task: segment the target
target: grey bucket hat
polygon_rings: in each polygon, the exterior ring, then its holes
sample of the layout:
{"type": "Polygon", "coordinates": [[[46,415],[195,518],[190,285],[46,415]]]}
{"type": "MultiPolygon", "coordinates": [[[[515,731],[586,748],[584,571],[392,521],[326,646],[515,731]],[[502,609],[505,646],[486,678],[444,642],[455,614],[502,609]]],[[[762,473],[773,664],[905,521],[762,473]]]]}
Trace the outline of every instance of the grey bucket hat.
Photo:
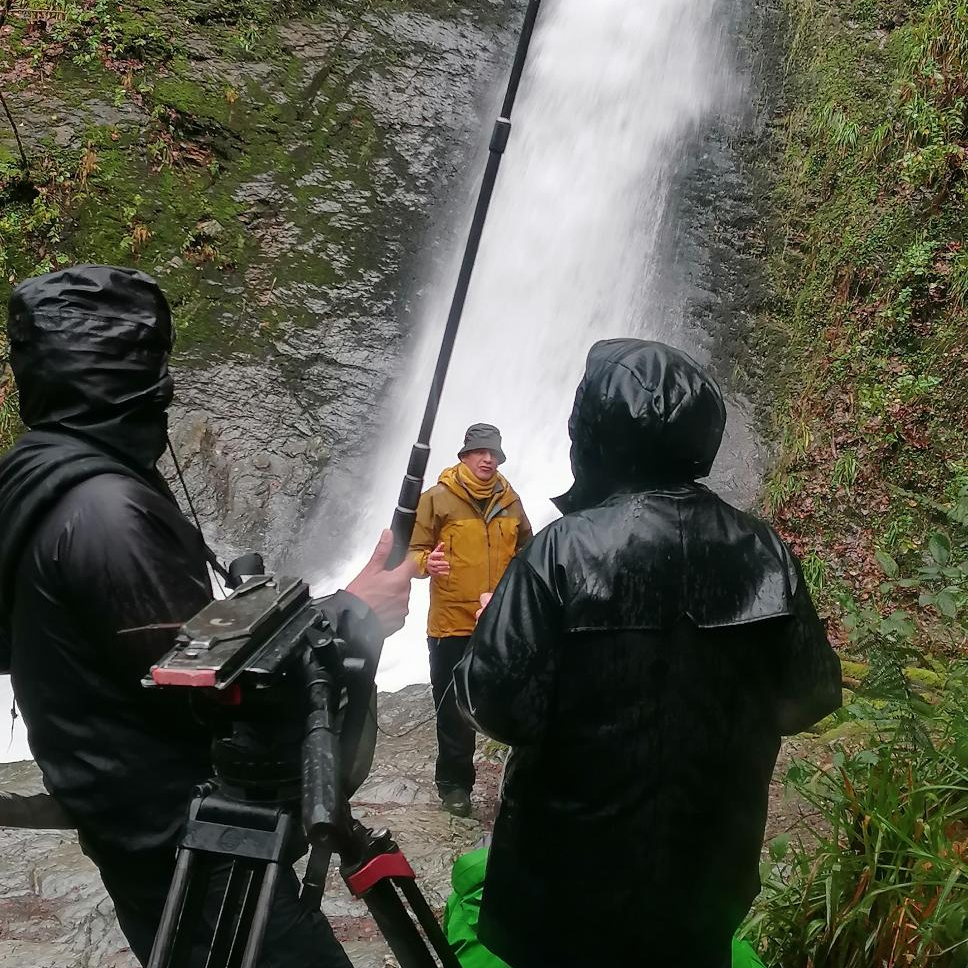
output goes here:
{"type": "Polygon", "coordinates": [[[502,464],[507,460],[502,448],[502,438],[499,429],[492,425],[481,423],[470,426],[465,435],[463,447],[458,453],[458,457],[462,457],[467,453],[474,450],[489,450],[496,454],[498,465],[502,464]]]}

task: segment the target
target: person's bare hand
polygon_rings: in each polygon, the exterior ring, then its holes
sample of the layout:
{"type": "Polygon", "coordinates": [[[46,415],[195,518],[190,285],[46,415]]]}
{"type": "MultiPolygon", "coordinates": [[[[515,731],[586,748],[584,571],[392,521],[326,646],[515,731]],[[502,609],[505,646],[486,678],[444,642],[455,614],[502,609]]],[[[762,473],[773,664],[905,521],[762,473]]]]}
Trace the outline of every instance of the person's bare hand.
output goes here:
{"type": "Polygon", "coordinates": [[[433,551],[428,556],[425,567],[428,574],[435,577],[447,576],[452,568],[444,553],[444,543],[439,543],[433,551]]]}
{"type": "Polygon", "coordinates": [[[481,607],[475,614],[475,621],[479,621],[480,617],[490,601],[493,597],[493,593],[483,593],[479,599],[481,607]]]}
{"type": "Polygon", "coordinates": [[[367,604],[377,616],[387,637],[402,628],[409,610],[410,584],[416,572],[416,565],[409,556],[397,569],[389,571],[384,569],[393,546],[393,536],[391,530],[385,530],[370,560],[356,578],[345,589],[367,604]]]}

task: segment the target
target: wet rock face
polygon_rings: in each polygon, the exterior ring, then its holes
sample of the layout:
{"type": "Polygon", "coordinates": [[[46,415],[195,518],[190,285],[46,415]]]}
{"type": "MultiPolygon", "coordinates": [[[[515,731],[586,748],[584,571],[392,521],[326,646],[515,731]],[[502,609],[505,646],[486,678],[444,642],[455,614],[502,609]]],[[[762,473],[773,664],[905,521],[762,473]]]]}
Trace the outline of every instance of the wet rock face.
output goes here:
{"type": "MultiPolygon", "coordinates": [[[[178,372],[172,435],[199,508],[216,544],[230,554],[256,548],[273,560],[291,540],[303,509],[313,503],[324,469],[358,452],[372,431],[372,417],[406,347],[410,330],[407,299],[418,273],[428,268],[424,252],[432,222],[449,222],[448,193],[464,181],[464,167],[485,130],[483,104],[507,62],[520,2],[442,4],[446,18],[384,6],[364,14],[296,21],[278,30],[289,72],[281,79],[271,66],[246,68],[280,117],[267,160],[251,152],[250,171],[232,195],[251,249],[238,273],[204,279],[200,287],[220,334],[214,345],[189,349],[178,372]],[[262,345],[256,353],[234,351],[232,331],[262,345]]],[[[199,243],[222,226],[198,225],[199,243]]],[[[199,60],[196,69],[210,75],[213,65],[199,60]]]]}
{"type": "Polygon", "coordinates": [[[785,12],[776,0],[759,2],[722,5],[722,29],[729,42],[737,85],[731,100],[681,157],[673,206],[660,242],[662,297],[657,313],[681,317],[694,335],[700,362],[711,367],[726,394],[729,416],[722,448],[709,483],[723,498],[742,508],[756,508],[764,476],[771,458],[771,442],[763,435],[760,409],[771,404],[776,377],[768,360],[759,356],[755,322],[771,298],[765,255],[769,230],[769,126],[777,111],[777,78],[782,74],[785,51],[785,12]]]}
{"type": "MultiPolygon", "coordinates": [[[[449,210],[468,175],[468,167],[489,134],[496,83],[506,72],[525,0],[331,0],[282,4],[261,0],[226,5],[199,0],[140,0],[111,9],[104,36],[129,32],[139,39],[139,60],[74,57],[27,13],[15,13],[17,47],[4,82],[8,98],[30,155],[73,176],[86,156],[85,180],[74,179],[52,259],[133,264],[159,278],[172,304],[178,335],[174,364],[177,385],[171,436],[212,543],[227,553],[258,548],[272,561],[289,542],[302,508],[313,503],[325,472],[360,448],[410,337],[409,301],[419,278],[448,245],[434,246],[454,221],[449,210]],[[257,38],[246,17],[260,16],[257,38]]],[[[6,122],[0,125],[0,160],[14,149],[6,122]]],[[[4,305],[14,275],[0,277],[0,305],[4,305]]],[[[18,273],[40,271],[25,255],[18,273]]]]}
{"type": "MultiPolygon", "coordinates": [[[[481,738],[474,815],[463,821],[440,811],[433,778],[435,750],[432,700],[429,686],[414,686],[395,694],[380,696],[380,734],[373,772],[355,797],[354,814],[369,826],[390,828],[416,871],[419,882],[433,908],[440,913],[450,892],[450,869],[456,857],[477,845],[490,828],[496,813],[501,754],[481,738]]],[[[0,827],[0,965],[4,968],[138,968],[115,921],[112,902],[105,894],[95,867],[83,855],[72,832],[16,830],[0,827]]],[[[350,897],[338,875],[331,874],[323,907],[356,968],[383,968],[394,963],[363,903],[350,897]]],[[[27,795],[43,790],[39,774],[33,763],[0,764],[0,789],[27,795]]]]}

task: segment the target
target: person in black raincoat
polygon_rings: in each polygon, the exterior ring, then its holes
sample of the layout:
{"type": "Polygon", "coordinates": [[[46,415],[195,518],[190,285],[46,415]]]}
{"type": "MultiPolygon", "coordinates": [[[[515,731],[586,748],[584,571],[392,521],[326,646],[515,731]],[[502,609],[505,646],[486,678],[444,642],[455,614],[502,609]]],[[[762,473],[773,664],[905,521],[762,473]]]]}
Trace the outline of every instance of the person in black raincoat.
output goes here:
{"type": "MultiPolygon", "coordinates": [[[[172,875],[175,849],[194,786],[211,776],[210,732],[194,718],[182,691],[144,690],[140,680],[173,643],[172,631],[145,626],[179,625],[211,601],[206,548],[198,530],[183,516],[155,465],[166,444],[167,410],[174,391],[167,364],[174,337],[168,304],[154,280],[138,271],[102,266],[81,266],[25,281],[11,295],[9,318],[10,357],[27,432],[0,462],[0,671],[10,671],[32,751],[49,790],[76,825],[82,847],[97,865],[133,952],[143,963],[147,960],[172,875]]],[[[409,594],[410,566],[387,573],[381,567],[390,549],[388,532],[370,565],[348,589],[327,599],[325,611],[343,639],[372,643],[403,624],[409,594]]],[[[322,915],[299,906],[295,873],[283,874],[260,966],[346,968],[350,964],[322,915]]],[[[204,947],[195,946],[191,968],[202,968],[204,947]]]]}
{"type": "Polygon", "coordinates": [[[798,562],[769,525],[728,505],[696,480],[709,474],[724,432],[726,413],[719,387],[688,355],[658,343],[621,338],[593,346],[569,425],[575,486],[557,502],[565,516],[546,528],[514,559],[484,612],[455,678],[459,706],[478,729],[512,747],[487,870],[480,925],[483,943],[514,968],[585,968],[616,965],[728,968],[732,936],[759,890],[758,865],[767,815],[768,790],[782,735],[804,730],[841,704],[840,666],[810,599],[798,562]]]}

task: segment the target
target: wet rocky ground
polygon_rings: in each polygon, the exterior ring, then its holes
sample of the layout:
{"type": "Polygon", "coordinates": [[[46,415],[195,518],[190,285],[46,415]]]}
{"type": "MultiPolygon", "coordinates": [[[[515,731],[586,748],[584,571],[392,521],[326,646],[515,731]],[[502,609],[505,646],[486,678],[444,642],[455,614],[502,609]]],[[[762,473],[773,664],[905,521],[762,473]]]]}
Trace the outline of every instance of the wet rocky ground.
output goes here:
{"type": "MultiPolygon", "coordinates": [[[[369,826],[390,828],[411,863],[432,906],[440,912],[450,892],[449,877],[454,858],[480,844],[496,817],[503,752],[488,741],[479,740],[473,817],[456,819],[440,810],[433,781],[435,747],[429,686],[412,686],[397,693],[380,695],[380,730],[374,769],[354,800],[354,813],[369,826]]],[[[112,904],[104,893],[94,867],[81,853],[73,833],[61,831],[31,831],[0,828],[0,965],[4,968],[138,968],[114,921],[112,904]]],[[[356,968],[383,968],[396,965],[363,904],[350,896],[337,876],[330,876],[324,908],[356,968]]],[[[785,798],[782,780],[785,765],[803,750],[803,739],[785,743],[772,788],[767,839],[803,825],[802,805],[785,798]]],[[[38,772],[32,763],[0,765],[0,789],[24,794],[42,789],[38,772]]]]}
{"type": "MultiPolygon", "coordinates": [[[[380,733],[374,769],[354,800],[354,814],[368,826],[390,829],[418,874],[419,882],[432,906],[441,912],[450,890],[450,869],[455,857],[479,844],[492,825],[496,812],[501,753],[482,740],[479,745],[478,776],[473,816],[465,820],[441,812],[433,781],[434,737],[429,686],[413,686],[394,694],[381,696],[380,733]]],[[[68,831],[35,831],[0,828],[0,965],[4,968],[138,968],[114,920],[112,905],[103,890],[95,868],[81,853],[74,834],[68,831]]],[[[363,904],[351,897],[336,874],[330,876],[324,908],[356,968],[381,968],[395,963],[363,904]]],[[[33,763],[0,764],[0,789],[26,794],[42,790],[39,773],[33,763]]]]}

